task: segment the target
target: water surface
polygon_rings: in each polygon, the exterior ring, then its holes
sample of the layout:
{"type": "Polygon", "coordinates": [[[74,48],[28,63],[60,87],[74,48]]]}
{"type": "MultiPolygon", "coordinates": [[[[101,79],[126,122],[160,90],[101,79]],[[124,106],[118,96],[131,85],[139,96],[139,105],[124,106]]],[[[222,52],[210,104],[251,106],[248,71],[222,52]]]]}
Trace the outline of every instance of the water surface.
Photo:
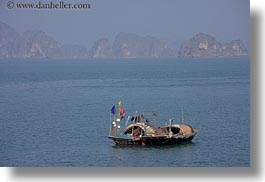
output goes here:
{"type": "Polygon", "coordinates": [[[250,166],[249,113],[250,108],[249,91],[250,82],[249,67],[249,57],[241,58],[193,59],[116,59],[72,60],[0,60],[0,166],[177,166],[250,166]],[[160,124],[164,124],[172,116],[175,123],[181,122],[181,110],[184,110],[184,122],[201,129],[200,133],[194,138],[192,143],[172,146],[152,147],[116,147],[112,141],[108,140],[110,107],[121,99],[126,113],[131,114],[152,111],[157,111],[160,124]]]}

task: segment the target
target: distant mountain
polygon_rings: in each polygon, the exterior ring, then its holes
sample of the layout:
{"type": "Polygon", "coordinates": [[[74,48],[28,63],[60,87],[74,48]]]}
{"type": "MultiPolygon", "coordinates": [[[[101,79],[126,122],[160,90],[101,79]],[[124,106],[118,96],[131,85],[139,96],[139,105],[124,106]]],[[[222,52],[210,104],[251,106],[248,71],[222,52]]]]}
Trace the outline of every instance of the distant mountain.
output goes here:
{"type": "Polygon", "coordinates": [[[26,31],[21,35],[12,28],[6,24],[0,21],[0,58],[61,58],[68,57],[73,58],[88,57],[88,53],[87,49],[83,46],[75,45],[65,45],[61,46],[59,42],[58,42],[52,37],[41,31],[26,31]]]}
{"type": "Polygon", "coordinates": [[[166,43],[161,41],[154,37],[149,36],[143,37],[135,34],[122,32],[117,35],[112,46],[109,40],[105,38],[100,40],[96,41],[90,50],[89,55],[89,57],[94,58],[107,58],[111,57],[122,58],[137,58],[142,57],[140,58],[149,57],[171,57],[175,56],[173,50],[168,47],[166,43]]]}
{"type": "Polygon", "coordinates": [[[112,51],[113,49],[113,55],[116,57],[128,58],[141,57],[172,57],[175,55],[174,54],[173,50],[168,47],[166,43],[161,41],[154,37],[148,36],[145,37],[139,36],[135,34],[122,32],[117,35],[113,44],[112,51]]]}
{"type": "Polygon", "coordinates": [[[20,46],[20,52],[22,52],[22,57],[29,58],[59,58],[63,56],[63,52],[62,51],[59,43],[45,33],[40,31],[26,31],[22,36],[20,46]]]}
{"type": "Polygon", "coordinates": [[[209,35],[203,33],[199,33],[193,37],[182,44],[178,54],[178,57],[184,58],[185,57],[229,57],[240,56],[244,56],[248,55],[247,49],[245,45],[242,40],[234,40],[229,43],[222,43],[218,41],[213,37],[209,35]]]}
{"type": "Polygon", "coordinates": [[[0,23],[0,58],[8,58],[19,57],[19,49],[21,38],[19,34],[12,28],[6,24],[1,22],[0,23]]]}
{"type": "Polygon", "coordinates": [[[27,31],[21,36],[12,28],[11,27],[4,23],[0,22],[0,58],[41,58],[50,57],[54,58],[63,56],[62,55],[62,51],[61,51],[59,43],[57,42],[51,37],[40,31],[27,31]]]}
{"type": "Polygon", "coordinates": [[[90,49],[89,53],[89,57],[92,58],[109,58],[113,57],[111,44],[109,40],[105,38],[103,38],[95,42],[91,49],[90,49]]]}
{"type": "MultiPolygon", "coordinates": [[[[173,57],[177,57],[175,51],[164,42],[155,37],[149,36],[141,36],[131,33],[122,32],[117,35],[113,43],[113,44],[106,38],[102,38],[94,43],[89,51],[85,46],[67,44],[69,45],[62,45],[52,37],[41,31],[26,31],[21,35],[8,25],[0,21],[0,58],[89,58],[150,58],[173,57]]],[[[220,57],[243,56],[248,55],[247,49],[242,40],[234,40],[229,43],[222,43],[218,41],[210,35],[201,33],[182,43],[178,52],[178,57],[182,58],[185,57],[220,57]]],[[[176,41],[173,45],[177,45],[176,41]]]]}

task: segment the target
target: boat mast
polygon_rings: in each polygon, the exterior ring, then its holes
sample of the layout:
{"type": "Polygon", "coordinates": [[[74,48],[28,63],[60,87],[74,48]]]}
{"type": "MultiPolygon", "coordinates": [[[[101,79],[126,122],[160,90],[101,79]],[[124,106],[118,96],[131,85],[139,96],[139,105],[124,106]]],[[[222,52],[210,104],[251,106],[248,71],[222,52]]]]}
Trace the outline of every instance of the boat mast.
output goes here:
{"type": "Polygon", "coordinates": [[[113,137],[117,135],[117,129],[116,114],[115,108],[113,105],[114,110],[111,109],[110,114],[110,127],[109,136],[113,137]]]}
{"type": "Polygon", "coordinates": [[[109,132],[109,136],[111,136],[112,125],[112,121],[111,112],[110,113],[110,125],[109,132]]]}

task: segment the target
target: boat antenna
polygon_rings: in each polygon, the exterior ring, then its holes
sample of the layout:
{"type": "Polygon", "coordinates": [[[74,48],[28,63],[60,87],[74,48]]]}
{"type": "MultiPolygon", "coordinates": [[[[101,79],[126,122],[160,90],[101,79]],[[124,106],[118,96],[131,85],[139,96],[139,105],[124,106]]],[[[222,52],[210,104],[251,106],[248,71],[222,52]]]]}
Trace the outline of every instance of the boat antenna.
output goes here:
{"type": "Polygon", "coordinates": [[[172,116],[169,120],[169,123],[170,135],[172,134],[172,125],[173,119],[172,116]]]}
{"type": "Polygon", "coordinates": [[[182,109],[181,108],[182,118],[182,124],[184,124],[184,113],[182,109]]]}
{"type": "Polygon", "coordinates": [[[176,111],[176,124],[178,121],[178,115],[176,111]]]}
{"type": "Polygon", "coordinates": [[[153,112],[153,118],[154,126],[156,126],[157,115],[156,112],[153,112]]]}

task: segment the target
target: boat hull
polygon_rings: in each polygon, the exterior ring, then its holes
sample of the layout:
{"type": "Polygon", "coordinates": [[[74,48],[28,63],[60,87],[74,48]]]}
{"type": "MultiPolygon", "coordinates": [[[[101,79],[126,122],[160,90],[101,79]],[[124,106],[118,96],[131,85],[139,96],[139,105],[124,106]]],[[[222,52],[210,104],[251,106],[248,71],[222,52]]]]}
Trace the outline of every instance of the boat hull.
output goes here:
{"type": "Polygon", "coordinates": [[[137,139],[138,140],[134,139],[130,139],[117,137],[109,137],[109,139],[112,139],[115,143],[117,145],[142,145],[142,141],[137,139]]]}
{"type": "Polygon", "coordinates": [[[131,138],[113,137],[108,137],[111,139],[117,144],[115,145],[168,145],[179,144],[189,142],[191,142],[194,137],[196,133],[193,134],[188,136],[174,136],[170,137],[166,136],[145,136],[138,138],[131,138]]]}
{"type": "Polygon", "coordinates": [[[171,137],[173,138],[159,137],[160,138],[154,137],[146,137],[142,139],[144,144],[147,145],[168,145],[179,144],[187,142],[191,142],[194,136],[190,136],[190,137],[177,138],[171,137]]]}

